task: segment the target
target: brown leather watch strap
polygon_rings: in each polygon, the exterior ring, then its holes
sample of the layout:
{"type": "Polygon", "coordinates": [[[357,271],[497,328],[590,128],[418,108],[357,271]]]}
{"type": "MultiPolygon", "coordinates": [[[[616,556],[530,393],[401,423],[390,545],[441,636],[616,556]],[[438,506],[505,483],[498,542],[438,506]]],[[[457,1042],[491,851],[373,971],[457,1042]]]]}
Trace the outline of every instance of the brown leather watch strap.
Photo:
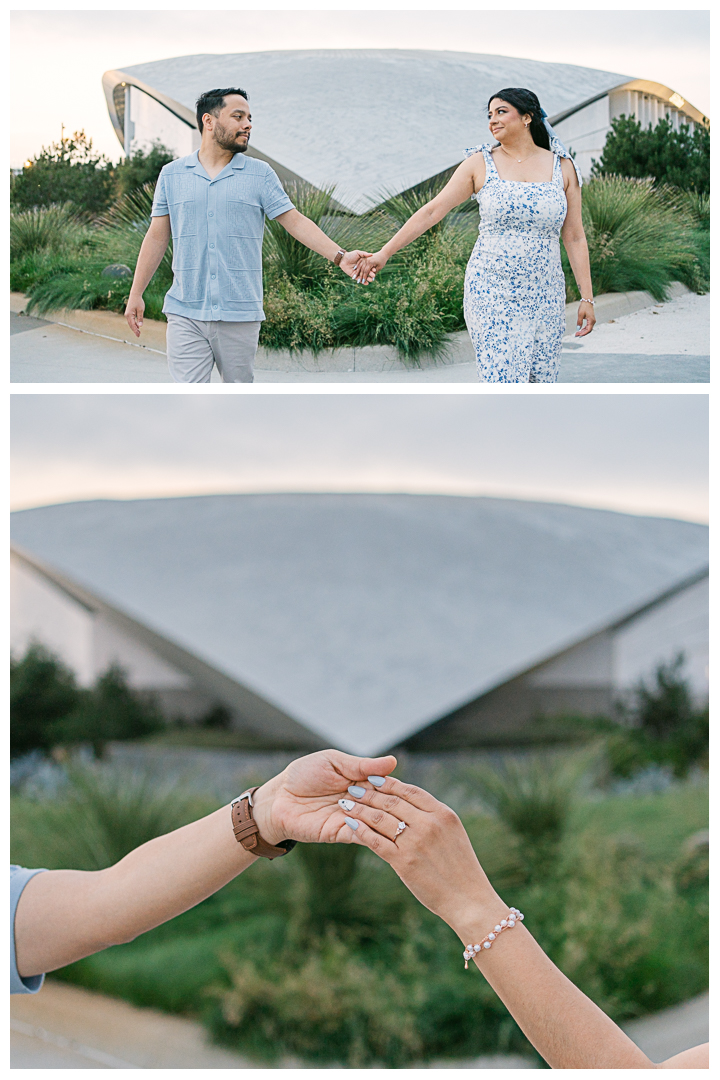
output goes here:
{"type": "Polygon", "coordinates": [[[342,249],[338,249],[333,261],[336,266],[339,266],[343,258],[347,252],[342,249]]]}
{"type": "Polygon", "coordinates": [[[232,803],[231,807],[233,830],[236,838],[243,847],[254,855],[265,857],[271,859],[285,855],[295,846],[295,841],[289,840],[282,841],[280,846],[274,846],[265,841],[260,835],[258,826],[253,817],[252,806],[252,798],[258,789],[257,786],[244,792],[232,803]]]}

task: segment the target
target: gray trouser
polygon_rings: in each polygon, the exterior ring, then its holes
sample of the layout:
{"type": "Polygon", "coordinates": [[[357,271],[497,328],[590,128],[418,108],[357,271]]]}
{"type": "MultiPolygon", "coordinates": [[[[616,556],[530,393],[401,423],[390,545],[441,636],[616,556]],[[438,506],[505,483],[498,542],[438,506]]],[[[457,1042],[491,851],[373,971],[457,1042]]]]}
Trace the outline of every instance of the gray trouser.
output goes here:
{"type": "Polygon", "coordinates": [[[196,320],[169,313],[167,317],[167,356],[170,373],[174,381],[180,383],[209,383],[214,363],[218,370],[224,383],[252,383],[254,379],[253,369],[261,323],[257,321],[249,322],[236,322],[196,320]]]}

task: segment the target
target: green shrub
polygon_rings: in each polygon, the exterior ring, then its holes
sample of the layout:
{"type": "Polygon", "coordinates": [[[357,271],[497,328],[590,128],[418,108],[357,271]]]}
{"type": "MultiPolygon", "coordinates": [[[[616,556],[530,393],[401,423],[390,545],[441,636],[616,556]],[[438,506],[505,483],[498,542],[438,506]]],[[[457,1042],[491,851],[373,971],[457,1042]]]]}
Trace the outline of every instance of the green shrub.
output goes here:
{"type": "Polygon", "coordinates": [[[55,745],[91,744],[96,757],[102,757],[107,743],[113,740],[138,739],[161,730],[165,727],[165,722],[152,700],[133,692],[128,686],[125,671],[113,663],[97,680],[93,688],[84,694],[73,711],[52,721],[48,726],[48,734],[55,745]]]}
{"type": "Polygon", "coordinates": [[[154,140],[149,150],[138,149],[129,157],[124,157],[114,168],[115,197],[120,198],[148,185],[154,186],[163,167],[175,159],[176,155],[158,140],[154,140]]]}
{"type": "Polygon", "coordinates": [[[695,764],[706,767],[709,744],[709,712],[707,706],[701,708],[693,701],[688,682],[682,677],[683,658],[681,654],[670,664],[660,664],[656,670],[652,686],[640,681],[634,690],[630,703],[624,707],[624,722],[609,736],[608,751],[612,770],[616,776],[631,776],[651,764],[670,767],[676,777],[684,777],[695,764]]]}
{"type": "Polygon", "coordinates": [[[668,119],[663,118],[654,127],[646,128],[633,116],[627,117],[623,114],[612,121],[600,161],[593,164],[593,175],[619,175],[638,178],[650,178],[659,185],[668,184],[705,194],[709,193],[710,179],[710,128],[697,123],[692,134],[688,125],[682,125],[676,131],[668,119]]]}
{"type": "Polygon", "coordinates": [[[16,757],[34,750],[48,751],[54,744],[50,731],[52,725],[78,708],[83,691],[78,687],[74,673],[46,648],[37,642],[32,642],[21,659],[11,658],[10,679],[11,697],[10,734],[11,756],[16,757]]]}
{"type": "Polygon", "coordinates": [[[22,173],[13,179],[11,187],[11,205],[20,209],[29,209],[59,203],[71,203],[78,211],[92,215],[99,213],[112,202],[114,185],[112,164],[105,155],[97,153],[93,148],[92,139],[87,137],[83,130],[42,149],[23,169],[22,173]]]}

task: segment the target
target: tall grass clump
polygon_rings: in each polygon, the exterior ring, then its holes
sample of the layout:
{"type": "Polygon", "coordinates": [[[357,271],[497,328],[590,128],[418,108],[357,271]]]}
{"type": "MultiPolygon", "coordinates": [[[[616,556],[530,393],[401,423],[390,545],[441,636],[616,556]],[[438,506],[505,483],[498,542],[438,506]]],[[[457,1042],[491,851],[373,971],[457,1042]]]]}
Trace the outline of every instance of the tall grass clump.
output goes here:
{"type": "Polygon", "coordinates": [[[63,251],[75,251],[87,243],[89,231],[87,223],[72,204],[64,203],[12,212],[10,218],[10,237],[11,257],[13,261],[42,252],[57,254],[63,251]]]}
{"type": "Polygon", "coordinates": [[[52,797],[33,799],[20,795],[13,798],[13,856],[30,866],[43,866],[49,869],[68,868],[86,870],[100,870],[114,864],[135,848],[214,809],[209,800],[188,795],[183,786],[164,783],[154,772],[135,772],[105,764],[87,764],[78,759],[70,759],[63,769],[64,777],[52,797]]]}
{"type": "MultiPolygon", "coordinates": [[[[672,189],[654,187],[651,179],[632,179],[615,176],[593,178],[583,189],[583,221],[588,243],[594,290],[596,294],[646,289],[658,303],[667,298],[669,286],[675,281],[680,281],[700,293],[707,288],[706,274],[699,253],[694,221],[686,199],[674,198],[672,189]]],[[[569,300],[580,299],[563,246],[563,259],[569,300]]]]}
{"type": "MultiPolygon", "coordinates": [[[[37,267],[34,279],[27,289],[28,300],[27,311],[35,311],[41,315],[64,309],[90,310],[98,308],[123,313],[127,304],[132,278],[109,278],[103,276],[103,271],[109,264],[122,263],[134,271],[142,241],[150,223],[154,184],[149,182],[141,188],[121,197],[96,220],[87,249],[59,267],[50,261],[37,267]]],[[[170,243],[156,274],[144,295],[147,318],[161,318],[164,296],[172,282],[172,247],[170,243]]]]}

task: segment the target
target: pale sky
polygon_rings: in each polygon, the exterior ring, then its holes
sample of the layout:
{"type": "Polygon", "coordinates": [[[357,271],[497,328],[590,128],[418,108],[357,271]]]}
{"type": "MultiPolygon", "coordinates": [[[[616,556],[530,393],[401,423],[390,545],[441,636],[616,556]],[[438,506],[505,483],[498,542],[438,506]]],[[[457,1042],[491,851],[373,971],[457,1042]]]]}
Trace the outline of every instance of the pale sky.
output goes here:
{"type": "Polygon", "coordinates": [[[60,137],[62,123],[68,133],[84,127],[98,149],[116,161],[122,153],[108,117],[101,81],[103,71],[179,55],[313,48],[382,48],[429,49],[488,53],[598,68],[664,83],[709,116],[709,12],[672,10],[482,10],[480,3],[455,4],[452,11],[416,10],[424,5],[416,3],[413,10],[302,10],[269,9],[257,11],[133,10],[16,10],[11,14],[10,83],[11,166],[15,167],[60,137]]]}
{"type": "Polygon", "coordinates": [[[12,396],[12,503],[19,508],[80,499],[154,497],[215,493],[285,491],[396,492],[502,496],[550,501],[703,522],[707,520],[708,400],[706,394],[364,394],[272,394],[257,395],[177,394],[28,394],[12,396]]]}

